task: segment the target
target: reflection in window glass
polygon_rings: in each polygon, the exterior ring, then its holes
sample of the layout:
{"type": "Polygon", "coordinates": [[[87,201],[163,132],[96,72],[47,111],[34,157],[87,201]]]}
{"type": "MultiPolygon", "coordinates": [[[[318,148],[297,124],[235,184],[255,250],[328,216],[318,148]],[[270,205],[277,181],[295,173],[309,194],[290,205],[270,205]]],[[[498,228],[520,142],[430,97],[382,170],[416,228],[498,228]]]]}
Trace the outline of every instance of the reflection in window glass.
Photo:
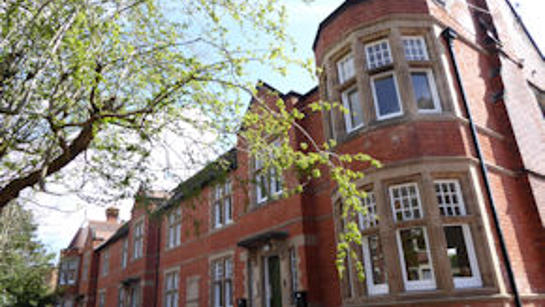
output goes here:
{"type": "Polygon", "coordinates": [[[393,117],[402,113],[399,96],[397,91],[397,87],[393,74],[388,75],[374,78],[372,83],[374,92],[375,103],[377,110],[377,115],[378,119],[393,117]]]}
{"type": "Polygon", "coordinates": [[[482,283],[470,231],[469,226],[464,224],[465,225],[451,225],[443,227],[447,244],[447,255],[450,262],[452,275],[454,282],[455,288],[479,287],[482,286],[482,283]]]}
{"type": "Polygon", "coordinates": [[[356,87],[354,87],[342,93],[343,106],[349,111],[345,116],[345,120],[347,132],[357,129],[363,125],[363,109],[359,99],[359,95],[356,87]]]}
{"type": "Polygon", "coordinates": [[[425,110],[432,111],[436,109],[436,106],[432,94],[430,82],[427,72],[412,72],[411,77],[415,98],[419,110],[425,110]]]}
{"type": "Polygon", "coordinates": [[[472,274],[466,245],[464,239],[463,232],[461,226],[448,226],[443,228],[445,233],[447,244],[447,254],[449,258],[453,277],[463,277],[472,276],[472,274]]]}
{"type": "Polygon", "coordinates": [[[413,228],[399,230],[399,234],[402,262],[405,271],[404,273],[406,286],[408,290],[421,289],[426,289],[435,288],[435,283],[433,275],[431,259],[429,253],[427,238],[423,227],[419,227],[413,228]]]}
{"type": "Polygon", "coordinates": [[[385,266],[385,261],[380,238],[378,235],[371,235],[364,238],[363,243],[364,268],[366,273],[366,277],[368,293],[370,295],[388,293],[388,287],[385,266]]]}

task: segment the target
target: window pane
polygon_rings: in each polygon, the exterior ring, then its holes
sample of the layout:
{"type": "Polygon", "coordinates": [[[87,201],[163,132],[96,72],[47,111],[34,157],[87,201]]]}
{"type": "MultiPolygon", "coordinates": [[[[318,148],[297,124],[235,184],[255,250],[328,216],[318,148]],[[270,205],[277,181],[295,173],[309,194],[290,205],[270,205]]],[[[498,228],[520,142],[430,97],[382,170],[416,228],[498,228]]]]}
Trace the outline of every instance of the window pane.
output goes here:
{"type": "Polygon", "coordinates": [[[358,93],[357,88],[352,88],[342,93],[343,106],[349,110],[349,114],[345,114],[345,123],[348,132],[356,128],[361,126],[363,123],[363,108],[359,98],[359,94],[358,93]]]}
{"type": "Polygon", "coordinates": [[[344,58],[340,60],[337,64],[338,73],[339,77],[339,83],[343,83],[354,76],[355,75],[354,64],[353,56],[354,55],[350,54],[344,58]]]}
{"type": "Polygon", "coordinates": [[[466,214],[465,206],[463,200],[459,183],[457,180],[440,180],[434,182],[436,194],[437,201],[441,215],[446,216],[458,216],[466,214]]]}
{"type": "Polygon", "coordinates": [[[451,266],[452,276],[455,277],[469,277],[473,276],[470,264],[467,247],[465,243],[465,240],[463,231],[462,226],[448,226],[443,228],[445,233],[447,244],[447,254],[449,258],[451,266]]]}
{"type": "Polygon", "coordinates": [[[413,88],[418,108],[422,110],[434,110],[435,106],[427,73],[425,72],[412,72],[411,76],[413,88]]]}
{"type": "Polygon", "coordinates": [[[399,100],[393,75],[380,78],[373,79],[375,97],[378,115],[378,117],[382,117],[394,114],[400,113],[401,111],[400,101],[399,100]]]}
{"type": "Polygon", "coordinates": [[[367,212],[366,214],[359,214],[359,223],[362,230],[378,226],[378,221],[376,209],[376,201],[375,196],[373,192],[367,192],[367,197],[361,200],[363,203],[363,207],[366,208],[367,212]]]}
{"type": "Polygon", "coordinates": [[[225,222],[229,222],[232,221],[232,209],[231,202],[231,198],[230,196],[226,198],[224,204],[225,218],[225,222]]]}
{"type": "Polygon", "coordinates": [[[221,295],[222,297],[221,290],[221,283],[217,282],[214,285],[214,306],[217,307],[221,307],[221,295]]]}
{"type": "Polygon", "coordinates": [[[392,63],[392,59],[390,53],[389,45],[386,39],[378,42],[370,44],[366,46],[367,64],[369,69],[373,69],[381,67],[392,63]]]}
{"type": "Polygon", "coordinates": [[[384,256],[382,252],[382,248],[381,241],[378,235],[373,235],[368,237],[369,251],[370,261],[371,267],[370,267],[372,275],[372,280],[375,285],[386,284],[385,261],[384,256]]]}
{"type": "Polygon", "coordinates": [[[429,280],[433,279],[432,272],[431,262],[428,255],[428,248],[423,228],[412,228],[410,229],[403,229],[399,231],[406,275],[408,281],[418,281],[429,280]]]}
{"type": "Polygon", "coordinates": [[[397,221],[410,220],[422,218],[422,212],[418,190],[416,183],[409,183],[407,184],[398,185],[390,187],[390,199],[393,211],[394,211],[394,219],[397,221]]]}
{"type": "Polygon", "coordinates": [[[403,43],[405,54],[406,59],[410,61],[417,61],[428,60],[427,51],[426,45],[424,39],[421,37],[403,37],[403,43]]]}

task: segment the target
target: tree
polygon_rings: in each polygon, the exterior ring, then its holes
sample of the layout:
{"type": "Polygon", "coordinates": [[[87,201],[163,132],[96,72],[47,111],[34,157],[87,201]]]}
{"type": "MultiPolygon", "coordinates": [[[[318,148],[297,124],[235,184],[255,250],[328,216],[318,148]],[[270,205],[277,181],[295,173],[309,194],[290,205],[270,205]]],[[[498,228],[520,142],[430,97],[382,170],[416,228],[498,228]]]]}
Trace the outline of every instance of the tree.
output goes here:
{"type": "Polygon", "coordinates": [[[54,302],[54,294],[47,280],[53,269],[52,261],[54,256],[46,252],[43,244],[36,240],[35,235],[36,229],[31,212],[24,210],[19,204],[13,203],[5,207],[0,215],[0,306],[45,306],[54,302]]]}
{"type": "MultiPolygon", "coordinates": [[[[252,62],[262,63],[281,54],[280,47],[256,45],[253,32],[280,44],[286,40],[283,29],[284,13],[275,0],[259,1],[206,0],[165,2],[154,0],[112,0],[100,1],[72,0],[22,1],[8,0],[0,8],[1,29],[0,51],[0,208],[19,196],[22,190],[34,187],[45,191],[53,183],[67,183],[66,176],[70,178],[70,188],[80,191],[88,181],[101,181],[103,195],[135,185],[135,177],[144,182],[152,180],[148,175],[151,149],[158,146],[165,134],[180,134],[187,130],[187,125],[197,129],[197,134],[212,133],[220,140],[233,131],[242,108],[239,89],[248,86],[244,77],[245,66],[252,62]],[[253,35],[246,35],[251,28],[253,35]]],[[[181,135],[195,144],[200,141],[200,136],[181,135]]]]}
{"type": "MultiPolygon", "coordinates": [[[[298,123],[305,115],[296,108],[291,108],[279,96],[273,108],[257,95],[254,80],[248,80],[247,71],[260,65],[285,76],[289,64],[304,64],[287,58],[285,48],[291,42],[284,29],[285,9],[275,0],[205,0],[183,1],[133,0],[47,0],[41,1],[7,0],[0,6],[0,209],[19,197],[23,190],[55,191],[61,186],[95,202],[133,196],[136,188],[157,179],[151,171],[154,160],[153,149],[173,146],[165,143],[165,138],[183,139],[181,153],[193,165],[201,151],[222,151],[233,144],[234,134],[243,139],[239,149],[265,160],[264,170],[275,167],[277,174],[294,169],[302,175],[301,182],[291,187],[287,194],[301,191],[305,181],[322,175],[324,168],[329,172],[345,202],[343,217],[366,212],[357,199],[365,194],[357,190],[355,182],[363,173],[348,169],[353,161],[379,164],[364,154],[338,155],[333,141],[319,144],[298,123]],[[308,138],[296,148],[289,147],[290,132],[295,130],[308,138]],[[246,110],[249,97],[255,102],[253,108],[246,110]],[[279,140],[278,146],[268,146],[271,139],[279,140]],[[202,140],[205,135],[213,135],[213,141],[202,140]],[[90,192],[86,189],[91,181],[94,187],[90,192]]],[[[352,220],[339,246],[339,259],[344,259],[352,243],[358,243],[358,228],[352,220]]],[[[348,112],[337,103],[317,102],[309,106],[314,113],[338,108],[348,112]]],[[[305,67],[312,71],[308,62],[305,67]]]]}

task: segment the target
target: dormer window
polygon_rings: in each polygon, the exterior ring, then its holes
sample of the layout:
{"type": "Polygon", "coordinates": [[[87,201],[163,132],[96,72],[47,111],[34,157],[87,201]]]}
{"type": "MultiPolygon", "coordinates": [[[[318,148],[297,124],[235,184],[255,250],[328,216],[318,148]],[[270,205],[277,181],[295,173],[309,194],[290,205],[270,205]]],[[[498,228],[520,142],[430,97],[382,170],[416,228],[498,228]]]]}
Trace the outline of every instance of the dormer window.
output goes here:
{"type": "Polygon", "coordinates": [[[426,44],[424,38],[419,36],[404,36],[402,39],[404,49],[405,57],[407,61],[425,61],[429,60],[426,44]]]}
{"type": "Polygon", "coordinates": [[[388,41],[385,39],[379,41],[368,44],[365,47],[367,59],[367,67],[371,70],[383,67],[393,63],[390,48],[388,41]]]}
{"type": "Polygon", "coordinates": [[[339,83],[342,84],[346,82],[348,80],[355,76],[354,62],[354,58],[352,53],[348,53],[350,54],[345,55],[342,59],[337,62],[337,66],[339,83]]]}

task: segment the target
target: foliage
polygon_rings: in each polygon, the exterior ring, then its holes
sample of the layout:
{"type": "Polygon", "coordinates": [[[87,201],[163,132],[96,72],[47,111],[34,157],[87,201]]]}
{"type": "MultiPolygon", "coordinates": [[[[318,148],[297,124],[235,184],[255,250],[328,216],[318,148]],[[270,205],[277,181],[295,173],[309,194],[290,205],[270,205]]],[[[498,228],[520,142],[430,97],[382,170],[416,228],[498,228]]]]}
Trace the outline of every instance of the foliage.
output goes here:
{"type": "Polygon", "coordinates": [[[18,204],[12,203],[5,207],[0,215],[0,306],[9,306],[13,307],[24,306],[44,306],[54,303],[55,296],[47,280],[53,269],[52,259],[53,255],[46,252],[42,243],[38,242],[35,237],[36,227],[33,222],[32,215],[29,211],[25,210],[18,204]]]}
{"type": "MultiPolygon", "coordinates": [[[[33,1],[6,0],[0,8],[0,183],[0,209],[19,197],[22,191],[29,188],[44,191],[61,186],[63,190],[73,191],[92,202],[108,202],[113,199],[133,196],[137,187],[150,184],[158,179],[152,169],[156,158],[152,152],[159,147],[175,150],[193,165],[203,152],[223,151],[233,144],[234,135],[239,135],[238,148],[264,161],[264,171],[275,170],[277,174],[296,173],[299,180],[287,183],[286,196],[300,192],[309,181],[326,176],[331,177],[344,204],[342,218],[346,220],[346,230],[339,238],[337,265],[342,276],[344,260],[354,244],[361,244],[361,236],[353,217],[365,211],[359,199],[366,195],[356,188],[356,181],[363,177],[363,172],[351,169],[356,162],[368,166],[380,166],[378,162],[365,154],[338,154],[334,140],[319,145],[300,123],[308,114],[336,109],[347,112],[339,103],[316,102],[303,109],[295,108],[278,97],[271,107],[255,89],[254,80],[248,80],[248,70],[260,65],[285,76],[289,65],[296,63],[312,71],[311,64],[289,59],[284,50],[291,42],[284,29],[285,9],[275,0],[205,0],[183,1],[133,0],[55,0],[33,1]],[[293,146],[293,133],[301,134],[307,140],[293,146]],[[173,146],[165,140],[167,136],[180,141],[173,146]],[[246,111],[248,98],[255,103],[246,111]],[[278,146],[270,146],[272,139],[278,146]]],[[[169,162],[165,168],[174,168],[169,162]]]]}

